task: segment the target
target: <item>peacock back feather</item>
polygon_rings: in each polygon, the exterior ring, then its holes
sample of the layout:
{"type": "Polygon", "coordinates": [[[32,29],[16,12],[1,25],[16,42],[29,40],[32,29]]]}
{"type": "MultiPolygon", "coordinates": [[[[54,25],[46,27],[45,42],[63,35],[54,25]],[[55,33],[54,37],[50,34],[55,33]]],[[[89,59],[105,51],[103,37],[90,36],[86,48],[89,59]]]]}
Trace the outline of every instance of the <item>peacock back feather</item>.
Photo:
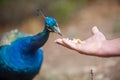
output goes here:
{"type": "Polygon", "coordinates": [[[10,32],[7,32],[0,37],[0,46],[7,45],[8,45],[12,42],[19,38],[28,36],[28,35],[17,29],[13,29],[15,30],[11,30],[10,32]]]}

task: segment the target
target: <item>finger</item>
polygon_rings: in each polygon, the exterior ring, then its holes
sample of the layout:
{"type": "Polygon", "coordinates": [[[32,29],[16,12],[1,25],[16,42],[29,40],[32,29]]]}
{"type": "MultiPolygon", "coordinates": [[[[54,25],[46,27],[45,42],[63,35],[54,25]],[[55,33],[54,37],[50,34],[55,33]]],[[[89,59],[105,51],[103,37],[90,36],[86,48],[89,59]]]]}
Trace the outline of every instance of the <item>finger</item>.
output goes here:
{"type": "MultiPolygon", "coordinates": [[[[71,49],[70,47],[63,42],[63,39],[56,39],[54,42],[58,44],[68,48],[71,49]]],[[[67,39],[66,38],[66,40],[67,40],[67,39]]]]}
{"type": "Polygon", "coordinates": [[[77,50],[77,48],[78,48],[76,43],[72,42],[71,40],[63,39],[63,42],[68,48],[72,49],[77,50]]]}
{"type": "Polygon", "coordinates": [[[95,25],[92,29],[92,33],[94,34],[98,34],[96,33],[100,32],[96,26],[95,25]]]}
{"type": "Polygon", "coordinates": [[[63,43],[62,39],[58,38],[60,39],[56,39],[54,42],[59,44],[63,44],[63,43]]]}

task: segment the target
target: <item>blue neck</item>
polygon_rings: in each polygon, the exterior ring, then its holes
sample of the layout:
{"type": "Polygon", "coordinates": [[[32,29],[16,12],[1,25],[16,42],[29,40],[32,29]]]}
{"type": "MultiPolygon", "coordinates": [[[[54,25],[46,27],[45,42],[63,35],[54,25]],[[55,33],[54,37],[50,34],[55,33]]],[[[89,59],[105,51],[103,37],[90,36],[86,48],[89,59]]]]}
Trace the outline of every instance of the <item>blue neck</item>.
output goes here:
{"type": "Polygon", "coordinates": [[[18,51],[20,51],[24,54],[25,53],[29,53],[33,54],[34,53],[45,44],[48,39],[50,31],[45,27],[43,31],[43,32],[37,34],[33,36],[31,36],[20,38],[16,40],[13,42],[12,43],[10,47],[13,48],[14,48],[18,51]]]}
{"type": "Polygon", "coordinates": [[[31,42],[31,46],[33,50],[35,50],[41,47],[45,44],[48,39],[50,31],[47,29],[46,30],[46,26],[43,31],[43,32],[37,34],[32,37],[31,42]]]}

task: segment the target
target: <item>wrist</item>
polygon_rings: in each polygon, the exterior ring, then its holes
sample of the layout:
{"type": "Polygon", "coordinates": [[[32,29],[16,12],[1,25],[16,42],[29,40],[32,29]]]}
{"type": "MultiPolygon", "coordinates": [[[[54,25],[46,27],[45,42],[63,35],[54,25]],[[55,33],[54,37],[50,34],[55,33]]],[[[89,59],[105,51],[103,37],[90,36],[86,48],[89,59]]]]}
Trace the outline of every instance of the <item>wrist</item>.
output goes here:
{"type": "Polygon", "coordinates": [[[99,56],[104,57],[109,57],[110,56],[109,51],[109,49],[108,44],[109,40],[106,40],[102,41],[98,50],[98,52],[99,56]]]}

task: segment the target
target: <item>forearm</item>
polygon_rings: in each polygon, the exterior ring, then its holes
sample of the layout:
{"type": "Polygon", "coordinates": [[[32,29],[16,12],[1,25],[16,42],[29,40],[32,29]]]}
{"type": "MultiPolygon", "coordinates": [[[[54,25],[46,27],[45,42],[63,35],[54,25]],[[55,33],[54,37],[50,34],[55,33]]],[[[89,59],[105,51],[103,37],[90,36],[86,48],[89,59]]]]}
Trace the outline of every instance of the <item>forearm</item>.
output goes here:
{"type": "Polygon", "coordinates": [[[100,49],[99,48],[99,53],[105,57],[105,56],[108,57],[116,56],[120,56],[120,38],[116,38],[118,39],[108,40],[104,41],[100,49]]]}

